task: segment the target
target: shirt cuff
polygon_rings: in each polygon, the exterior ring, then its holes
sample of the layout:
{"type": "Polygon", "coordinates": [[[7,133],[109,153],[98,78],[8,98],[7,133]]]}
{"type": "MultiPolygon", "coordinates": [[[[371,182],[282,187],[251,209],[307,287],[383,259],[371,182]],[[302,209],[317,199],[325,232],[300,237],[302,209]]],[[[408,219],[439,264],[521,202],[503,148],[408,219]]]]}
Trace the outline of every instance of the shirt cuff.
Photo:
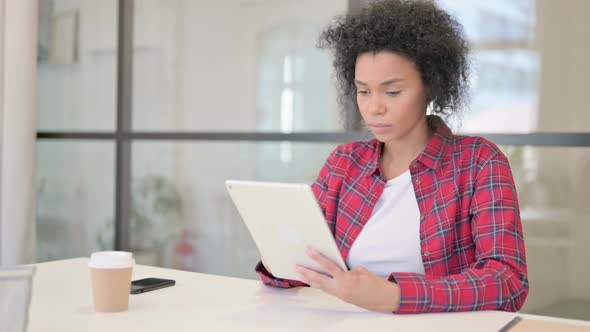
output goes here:
{"type": "Polygon", "coordinates": [[[267,285],[280,288],[306,287],[310,286],[302,282],[295,280],[278,278],[274,276],[268,271],[260,261],[255,267],[255,271],[260,277],[262,282],[267,285]]]}
{"type": "Polygon", "coordinates": [[[406,314],[430,312],[431,310],[433,293],[429,282],[424,275],[407,272],[400,273],[392,273],[387,280],[394,282],[398,285],[400,292],[400,302],[397,311],[393,312],[396,314],[406,314]]]}

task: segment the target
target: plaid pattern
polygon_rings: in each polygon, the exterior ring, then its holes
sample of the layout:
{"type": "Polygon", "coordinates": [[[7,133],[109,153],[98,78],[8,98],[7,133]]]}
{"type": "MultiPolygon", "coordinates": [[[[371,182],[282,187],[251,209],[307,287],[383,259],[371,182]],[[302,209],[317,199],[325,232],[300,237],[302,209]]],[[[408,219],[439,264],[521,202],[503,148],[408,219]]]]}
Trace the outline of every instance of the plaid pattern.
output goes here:
{"type": "MultiPolygon", "coordinates": [[[[400,285],[401,301],[397,313],[410,313],[491,310],[518,311],[523,304],[528,292],[528,285],[525,252],[517,195],[508,160],[495,144],[480,137],[455,136],[440,118],[430,116],[429,121],[438,122],[435,132],[424,150],[409,166],[421,216],[420,225],[421,252],[426,274],[392,272],[388,279],[400,285]]],[[[353,243],[370,217],[387,181],[382,174],[379,161],[382,145],[376,139],[368,142],[354,142],[342,145],[332,152],[312,187],[343,257],[346,258],[353,243]]],[[[259,263],[256,269],[264,284],[285,288],[307,285],[298,281],[275,278],[259,263]]]]}

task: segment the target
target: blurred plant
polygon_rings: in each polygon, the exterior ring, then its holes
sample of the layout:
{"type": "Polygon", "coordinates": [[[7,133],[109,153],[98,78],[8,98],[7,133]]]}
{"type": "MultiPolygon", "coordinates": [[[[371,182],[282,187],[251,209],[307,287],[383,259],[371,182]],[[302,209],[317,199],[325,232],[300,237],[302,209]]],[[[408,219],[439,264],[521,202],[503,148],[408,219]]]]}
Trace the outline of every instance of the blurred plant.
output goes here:
{"type": "Polygon", "coordinates": [[[162,176],[148,175],[133,183],[137,184],[132,188],[133,192],[133,198],[131,222],[130,226],[131,238],[131,248],[134,250],[140,250],[156,248],[161,248],[164,243],[169,237],[171,233],[177,232],[182,225],[184,212],[182,196],[174,184],[169,180],[162,176]]]}
{"type": "MultiPolygon", "coordinates": [[[[152,251],[162,248],[172,235],[180,230],[184,219],[184,206],[182,196],[176,186],[166,177],[155,175],[147,175],[133,182],[130,230],[130,246],[132,251],[152,251]]],[[[99,248],[103,250],[113,250],[114,221],[110,218],[104,225],[102,231],[97,233],[97,243],[99,248]]]]}

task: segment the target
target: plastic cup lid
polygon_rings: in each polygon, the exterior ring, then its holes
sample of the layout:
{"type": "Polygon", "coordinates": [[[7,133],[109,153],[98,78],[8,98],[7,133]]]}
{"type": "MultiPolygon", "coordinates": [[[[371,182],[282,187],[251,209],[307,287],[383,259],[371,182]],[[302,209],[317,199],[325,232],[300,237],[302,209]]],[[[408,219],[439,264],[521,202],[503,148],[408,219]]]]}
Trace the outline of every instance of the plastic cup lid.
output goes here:
{"type": "Polygon", "coordinates": [[[104,251],[100,252],[96,252],[91,255],[88,266],[92,268],[102,268],[109,269],[133,267],[135,265],[135,261],[133,258],[132,253],[128,252],[118,251],[104,251]]]}

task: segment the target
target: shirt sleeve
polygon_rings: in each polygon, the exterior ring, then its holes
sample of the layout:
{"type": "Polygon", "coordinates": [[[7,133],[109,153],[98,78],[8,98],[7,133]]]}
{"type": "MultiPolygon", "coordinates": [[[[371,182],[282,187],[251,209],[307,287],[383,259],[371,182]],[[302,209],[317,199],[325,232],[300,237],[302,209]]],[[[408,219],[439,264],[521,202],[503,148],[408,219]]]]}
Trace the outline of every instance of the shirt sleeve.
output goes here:
{"type": "Polygon", "coordinates": [[[518,311],[522,306],[528,293],[528,284],[525,251],[517,195],[508,161],[505,156],[498,154],[491,158],[484,166],[476,178],[474,193],[471,199],[470,213],[472,226],[472,236],[475,247],[475,262],[468,268],[459,273],[442,277],[424,275],[413,273],[391,273],[389,280],[397,283],[400,288],[400,305],[396,313],[449,312],[487,310],[518,311]]]}
{"type": "Polygon", "coordinates": [[[267,271],[262,262],[259,262],[254,269],[259,276],[263,284],[279,288],[288,288],[299,287],[303,286],[307,287],[310,286],[298,280],[284,279],[275,277],[271,273],[267,271]]]}
{"type": "Polygon", "coordinates": [[[333,216],[327,215],[327,206],[330,198],[335,194],[330,192],[334,189],[330,189],[329,182],[333,172],[336,156],[338,149],[335,149],[330,155],[325,163],[321,169],[317,178],[311,186],[313,192],[323,213],[326,220],[331,220],[333,216]]]}
{"type": "MultiPolygon", "coordinates": [[[[315,182],[311,186],[313,192],[319,204],[323,214],[326,216],[326,202],[329,190],[328,187],[329,178],[331,174],[332,167],[336,153],[335,149],[330,155],[321,169],[315,182]]],[[[255,271],[260,277],[262,282],[267,285],[280,288],[288,288],[304,286],[309,286],[306,284],[296,280],[278,278],[274,276],[266,270],[263,264],[260,262],[255,266],[255,271]]]]}

